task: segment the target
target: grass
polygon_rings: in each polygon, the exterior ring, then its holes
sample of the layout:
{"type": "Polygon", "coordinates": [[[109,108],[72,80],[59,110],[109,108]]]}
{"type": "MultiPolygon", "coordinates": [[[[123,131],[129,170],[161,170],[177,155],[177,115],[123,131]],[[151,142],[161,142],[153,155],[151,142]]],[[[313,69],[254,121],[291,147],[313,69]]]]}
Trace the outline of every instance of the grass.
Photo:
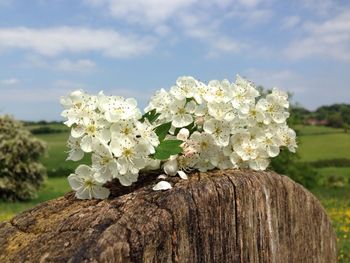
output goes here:
{"type": "MultiPolygon", "coordinates": [[[[339,262],[344,263],[350,262],[350,167],[324,167],[316,169],[319,173],[321,186],[317,187],[312,190],[313,194],[319,199],[330,217],[337,236],[338,248],[338,258],[339,262]]],[[[299,126],[295,128],[299,131],[299,147],[298,151],[302,161],[307,162],[323,160],[340,159],[350,159],[350,133],[345,133],[343,129],[336,129],[327,127],[307,126],[299,126]]]]}
{"type": "Polygon", "coordinates": [[[36,204],[61,196],[70,190],[66,177],[58,177],[56,178],[49,178],[45,184],[40,190],[37,198],[29,201],[23,202],[10,202],[0,201],[0,221],[8,220],[16,214],[35,206],[36,204]]]}
{"type": "Polygon", "coordinates": [[[319,182],[320,186],[326,187],[337,188],[346,187],[350,185],[350,167],[339,167],[341,168],[333,167],[329,167],[325,168],[317,169],[320,175],[320,177],[319,182]]]}
{"type": "MultiPolygon", "coordinates": [[[[64,132],[62,133],[46,134],[38,135],[36,136],[46,142],[47,148],[47,153],[41,160],[44,165],[47,169],[49,177],[56,176],[62,176],[69,175],[77,167],[77,163],[72,161],[66,161],[68,148],[66,146],[66,142],[68,138],[68,133],[64,132]]],[[[85,155],[81,163],[89,163],[89,155],[85,155]]]]}
{"type": "Polygon", "coordinates": [[[307,162],[321,160],[343,158],[350,158],[350,133],[326,133],[328,134],[315,135],[311,136],[303,135],[299,136],[299,147],[298,151],[300,155],[302,160],[307,162]]]}
{"type": "Polygon", "coordinates": [[[342,176],[348,178],[350,178],[350,167],[326,167],[322,168],[319,168],[318,170],[320,174],[320,175],[324,176],[331,175],[337,175],[342,176]]]}
{"type": "Polygon", "coordinates": [[[30,130],[33,130],[38,128],[43,127],[49,128],[57,131],[68,132],[69,130],[70,129],[66,126],[60,123],[51,123],[49,124],[38,124],[26,125],[26,128],[30,130]]]}
{"type": "MultiPolygon", "coordinates": [[[[350,262],[350,167],[325,167],[317,169],[321,180],[321,186],[317,187],[312,190],[313,194],[321,201],[332,221],[335,230],[337,234],[339,253],[339,262],[350,262]]],[[[54,134],[45,134],[36,136],[47,143],[48,152],[46,156],[42,158],[43,164],[47,167],[49,175],[49,179],[43,188],[38,192],[38,198],[27,202],[0,202],[0,221],[8,220],[16,214],[32,207],[41,202],[61,196],[70,189],[67,182],[66,176],[75,169],[77,163],[70,161],[65,161],[67,154],[66,142],[68,138],[68,132],[62,132],[54,134]],[[52,175],[60,176],[62,177],[53,177],[52,175]]],[[[297,126],[296,129],[299,130],[299,137],[300,145],[298,151],[301,157],[301,161],[305,162],[334,159],[350,159],[350,134],[344,133],[343,129],[335,129],[327,127],[303,126],[297,126]]],[[[63,125],[55,124],[55,129],[64,129],[63,125]]],[[[89,156],[85,156],[82,162],[89,163],[89,156]]]]}
{"type": "Polygon", "coordinates": [[[350,262],[350,186],[340,188],[320,187],[312,191],[314,195],[318,198],[326,210],[332,221],[333,228],[335,229],[337,235],[338,249],[338,258],[339,262],[344,263],[350,262]]]}
{"type": "Polygon", "coordinates": [[[344,129],[339,128],[335,128],[323,126],[315,126],[307,125],[309,126],[303,125],[296,125],[294,128],[298,133],[299,136],[310,135],[314,135],[331,134],[344,133],[344,129]]]}

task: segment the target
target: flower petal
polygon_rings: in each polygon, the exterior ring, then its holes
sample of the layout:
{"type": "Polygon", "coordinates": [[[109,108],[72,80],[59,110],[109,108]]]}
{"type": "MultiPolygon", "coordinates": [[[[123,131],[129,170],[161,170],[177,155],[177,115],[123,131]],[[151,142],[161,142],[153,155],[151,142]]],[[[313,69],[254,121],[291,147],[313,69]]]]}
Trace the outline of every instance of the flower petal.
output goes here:
{"type": "Polygon", "coordinates": [[[69,184],[74,191],[78,191],[82,186],[84,182],[83,182],[82,178],[81,178],[75,174],[71,174],[68,176],[68,180],[69,184]]]}
{"type": "Polygon", "coordinates": [[[186,173],[182,171],[178,171],[178,175],[179,175],[181,179],[187,180],[188,178],[187,174],[186,173]]]}
{"type": "Polygon", "coordinates": [[[85,152],[91,152],[92,150],[92,137],[88,135],[87,135],[83,137],[81,141],[81,145],[80,143],[81,149],[85,152]]]}
{"type": "Polygon", "coordinates": [[[73,138],[78,138],[82,136],[85,132],[85,128],[83,126],[79,125],[78,125],[74,127],[73,127],[71,131],[71,134],[73,138]]]}
{"type": "Polygon", "coordinates": [[[108,198],[108,197],[110,194],[110,190],[107,188],[100,186],[94,186],[92,189],[93,197],[97,199],[104,199],[108,198]]]}
{"type": "Polygon", "coordinates": [[[164,174],[162,174],[158,176],[157,179],[162,180],[167,178],[168,177],[164,174]]]}
{"type": "Polygon", "coordinates": [[[91,176],[92,174],[92,168],[87,165],[83,164],[81,165],[80,165],[76,168],[75,172],[78,176],[87,177],[91,176]]]}
{"type": "Polygon", "coordinates": [[[170,183],[166,181],[161,181],[159,182],[152,188],[154,191],[165,190],[171,189],[172,187],[170,183]]]}
{"type": "Polygon", "coordinates": [[[69,152],[69,157],[68,155],[67,160],[78,161],[82,159],[84,155],[84,152],[82,150],[78,149],[77,150],[73,150],[69,152]]]}

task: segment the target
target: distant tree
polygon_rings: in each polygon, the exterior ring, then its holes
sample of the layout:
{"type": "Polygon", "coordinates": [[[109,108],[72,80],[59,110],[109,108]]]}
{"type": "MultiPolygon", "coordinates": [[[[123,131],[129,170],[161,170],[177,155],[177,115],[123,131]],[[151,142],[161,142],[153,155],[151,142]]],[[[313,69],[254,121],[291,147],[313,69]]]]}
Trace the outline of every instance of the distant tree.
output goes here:
{"type": "Polygon", "coordinates": [[[345,124],[342,116],[340,113],[334,113],[330,114],[327,118],[328,122],[328,126],[330,126],[335,128],[339,128],[344,127],[345,124]]]}
{"type": "Polygon", "coordinates": [[[0,116],[0,198],[8,200],[28,200],[36,197],[37,191],[44,181],[46,177],[46,170],[40,162],[39,159],[44,152],[45,146],[43,142],[37,139],[24,127],[22,123],[8,116],[0,116]]]}
{"type": "Polygon", "coordinates": [[[290,118],[288,119],[288,123],[291,125],[296,125],[305,123],[306,119],[309,118],[310,114],[310,111],[304,108],[299,104],[295,104],[290,106],[290,118]]]}
{"type": "Polygon", "coordinates": [[[344,127],[345,123],[350,125],[350,105],[346,104],[332,104],[334,105],[318,107],[314,113],[315,118],[319,120],[327,120],[329,124],[329,126],[336,127],[344,127]]]}

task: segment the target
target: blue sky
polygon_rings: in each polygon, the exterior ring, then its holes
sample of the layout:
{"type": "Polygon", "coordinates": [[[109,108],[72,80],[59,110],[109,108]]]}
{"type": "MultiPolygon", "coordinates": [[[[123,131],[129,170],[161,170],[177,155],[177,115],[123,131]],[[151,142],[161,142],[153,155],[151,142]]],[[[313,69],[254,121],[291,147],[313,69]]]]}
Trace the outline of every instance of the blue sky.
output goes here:
{"type": "Polygon", "coordinates": [[[180,75],[191,75],[204,81],[227,78],[233,81],[237,73],[259,84],[269,88],[276,86],[294,93],[293,100],[312,110],[321,105],[336,103],[350,103],[350,2],[330,0],[294,0],[288,1],[266,0],[105,0],[0,0],[0,113],[9,113],[22,120],[60,120],[61,107],[59,103],[59,97],[80,88],[92,93],[104,90],[106,94],[136,97],[141,107],[145,106],[150,96],[159,88],[169,88],[180,75]]]}

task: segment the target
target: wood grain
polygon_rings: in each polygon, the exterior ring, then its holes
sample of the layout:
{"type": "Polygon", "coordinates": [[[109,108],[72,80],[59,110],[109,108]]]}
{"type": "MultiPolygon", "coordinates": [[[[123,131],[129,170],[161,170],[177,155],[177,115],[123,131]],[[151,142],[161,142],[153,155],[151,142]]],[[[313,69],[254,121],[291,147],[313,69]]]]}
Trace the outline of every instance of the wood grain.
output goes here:
{"type": "Polygon", "coordinates": [[[113,197],[107,200],[76,200],[70,192],[65,196],[42,204],[17,216],[10,221],[0,224],[0,262],[187,262],[279,262],[302,262],[329,263],[336,262],[336,238],[329,219],[319,202],[306,190],[286,177],[272,172],[256,172],[249,170],[228,170],[203,173],[193,173],[188,180],[173,179],[174,189],[162,192],[151,191],[156,174],[142,175],[139,183],[128,189],[116,184],[111,184],[113,197]]]}

